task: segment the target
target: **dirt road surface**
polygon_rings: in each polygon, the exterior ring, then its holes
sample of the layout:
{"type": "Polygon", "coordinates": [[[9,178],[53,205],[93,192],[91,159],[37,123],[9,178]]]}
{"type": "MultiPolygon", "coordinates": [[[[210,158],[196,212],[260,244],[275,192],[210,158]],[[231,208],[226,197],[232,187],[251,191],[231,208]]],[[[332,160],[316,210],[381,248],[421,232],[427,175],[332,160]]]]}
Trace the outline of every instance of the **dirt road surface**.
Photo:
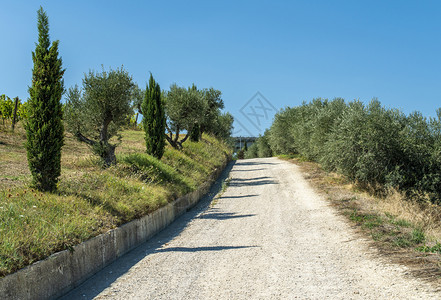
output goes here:
{"type": "Polygon", "coordinates": [[[147,243],[139,247],[102,271],[65,297],[65,299],[315,299],[441,299],[441,294],[436,292],[430,285],[412,277],[405,267],[386,263],[369,247],[369,243],[357,236],[348,224],[321,197],[317,195],[302,177],[296,165],[274,158],[237,161],[228,176],[232,178],[227,189],[220,198],[210,205],[211,198],[205,199],[195,208],[147,243]]]}

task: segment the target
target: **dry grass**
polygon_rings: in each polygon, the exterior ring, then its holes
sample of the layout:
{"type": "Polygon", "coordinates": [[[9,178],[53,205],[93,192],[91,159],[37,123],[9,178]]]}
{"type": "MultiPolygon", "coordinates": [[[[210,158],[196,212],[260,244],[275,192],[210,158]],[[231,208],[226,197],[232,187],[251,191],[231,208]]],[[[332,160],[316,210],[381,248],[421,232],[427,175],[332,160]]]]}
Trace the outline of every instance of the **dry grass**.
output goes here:
{"type": "Polygon", "coordinates": [[[422,229],[426,236],[427,241],[432,244],[441,241],[441,207],[436,205],[408,200],[400,193],[394,190],[390,192],[387,198],[378,200],[377,202],[377,206],[380,211],[394,215],[398,218],[406,220],[418,227],[422,229]]]}
{"type": "Polygon", "coordinates": [[[11,188],[25,184],[30,183],[30,173],[27,164],[26,152],[24,146],[25,138],[25,131],[19,124],[13,133],[8,127],[0,126],[0,189],[5,188],[11,188]]]}
{"type": "MultiPolygon", "coordinates": [[[[374,197],[370,191],[377,190],[374,188],[362,189],[355,184],[350,182],[340,174],[332,173],[327,173],[323,178],[327,184],[336,186],[338,190],[340,188],[355,195],[361,199],[358,204],[365,210],[391,215],[398,219],[404,220],[416,227],[421,229],[424,233],[428,242],[435,243],[441,240],[441,207],[427,202],[415,201],[411,199],[407,199],[402,193],[394,189],[390,189],[385,197],[374,197]]],[[[308,169],[315,168],[320,167],[313,163],[309,163],[308,169]]],[[[316,174],[323,174],[321,171],[316,174]]]]}

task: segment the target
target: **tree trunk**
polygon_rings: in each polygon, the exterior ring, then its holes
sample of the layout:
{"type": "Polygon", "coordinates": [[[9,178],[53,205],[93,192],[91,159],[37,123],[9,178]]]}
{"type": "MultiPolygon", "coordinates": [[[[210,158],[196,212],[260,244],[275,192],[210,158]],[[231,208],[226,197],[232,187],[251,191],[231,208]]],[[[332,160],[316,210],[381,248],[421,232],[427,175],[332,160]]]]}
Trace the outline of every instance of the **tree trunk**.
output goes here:
{"type": "Polygon", "coordinates": [[[179,143],[181,146],[182,149],[182,143],[183,143],[187,140],[190,135],[190,132],[187,132],[186,136],[180,141],[179,142],[179,143]]]}
{"type": "Polygon", "coordinates": [[[17,117],[17,113],[18,105],[19,98],[17,97],[13,100],[15,100],[15,105],[13,113],[12,127],[12,131],[14,131],[17,117]]]}
{"type": "Polygon", "coordinates": [[[76,138],[83,142],[84,142],[93,147],[94,146],[97,144],[96,141],[92,141],[94,140],[89,139],[83,135],[82,136],[81,132],[77,131],[75,134],[76,138]]]}
{"type": "Polygon", "coordinates": [[[169,134],[170,135],[165,134],[165,137],[166,139],[173,148],[178,149],[178,145],[177,145],[173,136],[173,134],[171,130],[166,123],[166,126],[165,126],[169,134]]]}
{"type": "Polygon", "coordinates": [[[110,117],[106,119],[102,125],[100,133],[100,140],[99,144],[101,157],[103,160],[105,168],[106,167],[116,163],[115,148],[115,146],[108,143],[108,127],[111,121],[110,117]]]}
{"type": "Polygon", "coordinates": [[[174,138],[174,144],[177,144],[179,137],[179,135],[180,129],[178,125],[176,129],[176,134],[174,138]]]}
{"type": "Polygon", "coordinates": [[[100,143],[108,144],[108,127],[110,123],[111,119],[109,118],[107,119],[106,119],[102,125],[100,132],[100,143]]]}
{"type": "Polygon", "coordinates": [[[115,148],[117,148],[113,145],[111,145],[107,143],[107,144],[103,146],[103,150],[104,148],[105,150],[103,154],[105,156],[101,157],[103,158],[105,167],[108,167],[114,164],[116,164],[115,148]]]}
{"type": "Polygon", "coordinates": [[[165,135],[165,137],[166,139],[173,148],[178,149],[178,147],[172,138],[171,138],[167,135],[165,135]]]}
{"type": "Polygon", "coordinates": [[[86,143],[91,146],[94,153],[100,156],[103,162],[104,168],[116,163],[115,148],[117,147],[108,143],[108,140],[102,140],[103,138],[108,139],[107,129],[110,122],[105,122],[102,127],[100,134],[100,140],[101,141],[97,142],[86,137],[79,132],[76,132],[75,135],[79,140],[86,143]]]}

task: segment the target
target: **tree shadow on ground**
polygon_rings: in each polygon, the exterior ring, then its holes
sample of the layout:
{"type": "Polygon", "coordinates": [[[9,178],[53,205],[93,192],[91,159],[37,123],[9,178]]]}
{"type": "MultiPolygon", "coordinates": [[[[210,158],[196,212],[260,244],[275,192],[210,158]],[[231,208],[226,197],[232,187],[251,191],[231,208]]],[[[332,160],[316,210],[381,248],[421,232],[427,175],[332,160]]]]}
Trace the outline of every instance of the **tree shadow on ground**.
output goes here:
{"type": "Polygon", "coordinates": [[[235,199],[246,198],[260,196],[256,194],[249,194],[251,195],[247,195],[233,196],[221,196],[220,199],[235,199]]]}
{"type": "Polygon", "coordinates": [[[258,171],[265,170],[262,168],[256,168],[254,169],[235,169],[234,172],[247,172],[258,171]]]}
{"type": "Polygon", "coordinates": [[[154,253],[169,252],[189,252],[194,253],[192,252],[209,251],[221,251],[239,249],[254,248],[259,246],[208,246],[206,247],[175,247],[163,248],[155,250],[154,253]]]}
{"type": "Polygon", "coordinates": [[[242,218],[255,216],[255,214],[247,214],[243,215],[234,213],[218,213],[215,212],[211,213],[206,213],[196,218],[203,219],[207,219],[224,220],[229,219],[242,218]]]}
{"type": "Polygon", "coordinates": [[[246,165],[244,166],[251,165],[275,165],[279,163],[263,162],[257,162],[242,160],[237,160],[237,163],[235,163],[239,166],[246,165]]]}
{"type": "Polygon", "coordinates": [[[248,186],[256,186],[274,184],[278,184],[278,182],[274,180],[273,180],[269,177],[263,176],[265,177],[245,178],[234,178],[229,182],[229,186],[235,187],[248,186]]]}

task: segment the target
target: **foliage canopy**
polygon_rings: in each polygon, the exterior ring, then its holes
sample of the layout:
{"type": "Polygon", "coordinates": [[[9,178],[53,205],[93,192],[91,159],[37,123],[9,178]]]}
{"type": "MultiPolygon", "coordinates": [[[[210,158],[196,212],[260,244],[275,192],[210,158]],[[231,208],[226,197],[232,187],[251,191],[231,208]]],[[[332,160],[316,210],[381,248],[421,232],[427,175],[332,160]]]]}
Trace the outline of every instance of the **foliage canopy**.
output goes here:
{"type": "Polygon", "coordinates": [[[79,140],[84,142],[91,146],[94,153],[100,156],[103,160],[104,166],[108,166],[116,162],[115,151],[116,144],[109,143],[110,138],[117,136],[122,126],[127,123],[127,117],[133,113],[132,100],[135,86],[130,75],[122,67],[115,70],[103,71],[99,73],[91,71],[84,77],[82,90],[77,86],[70,88],[67,94],[67,99],[65,111],[65,116],[68,130],[76,136],[79,140]]]}
{"type": "Polygon", "coordinates": [[[27,138],[26,146],[28,163],[33,179],[32,183],[37,189],[45,191],[52,191],[56,189],[59,176],[61,172],[61,149],[64,143],[64,131],[62,106],[60,101],[61,97],[64,92],[64,83],[62,78],[65,71],[62,67],[62,61],[58,54],[58,41],[54,41],[51,46],[49,38],[49,27],[48,18],[41,6],[38,12],[38,32],[39,36],[35,51],[32,55],[34,65],[32,73],[32,84],[29,90],[30,97],[28,103],[28,119],[25,127],[27,138]]]}

